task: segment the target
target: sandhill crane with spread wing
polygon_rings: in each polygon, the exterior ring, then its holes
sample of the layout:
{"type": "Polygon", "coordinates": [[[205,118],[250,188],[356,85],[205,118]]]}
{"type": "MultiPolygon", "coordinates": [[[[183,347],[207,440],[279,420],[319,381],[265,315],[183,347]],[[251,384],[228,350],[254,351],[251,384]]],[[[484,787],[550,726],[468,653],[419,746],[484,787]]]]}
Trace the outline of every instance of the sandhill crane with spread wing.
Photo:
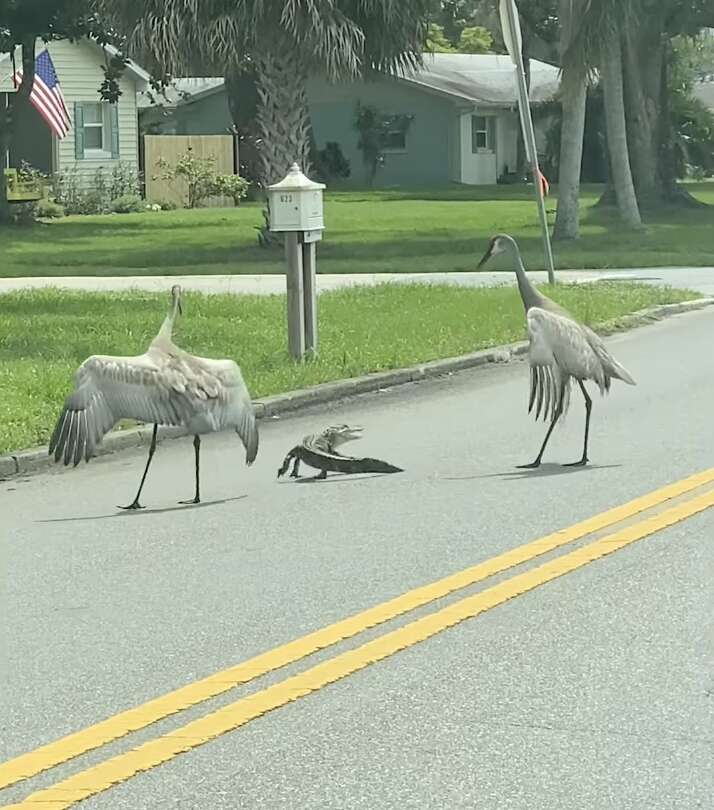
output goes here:
{"type": "Polygon", "coordinates": [[[211,359],[191,355],[175,345],[172,339],[173,324],[178,314],[182,314],[180,285],[174,285],[171,291],[172,301],[170,309],[158,333],[144,354],[133,357],[93,355],[83,362],[75,374],[74,389],[67,398],[50,441],[49,452],[57,462],[78,464],[83,457],[88,462],[105,434],[121,419],[131,419],[154,424],[148,458],[135,500],[125,509],[141,509],[139,500],[156,446],[158,425],[181,426],[194,435],[195,463],[195,497],[182,503],[200,503],[200,435],[230,429],[237,431],[246,451],[246,462],[249,466],[256,459],[259,440],[253,405],[238,365],[231,359],[211,359]]]}
{"type": "Polygon", "coordinates": [[[578,322],[570,313],[537,290],[527,277],[518,246],[513,238],[505,234],[498,234],[491,239],[487,250],[477,267],[481,268],[491,257],[504,252],[510,253],[514,259],[517,282],[526,313],[529,341],[530,381],[529,413],[535,408],[535,417],[538,421],[542,410],[544,420],[550,417],[551,423],[537,457],[532,463],[518,466],[522,468],[538,468],[547,444],[555,425],[568,409],[572,378],[577,381],[585,400],[586,418],[583,454],[580,460],[564,466],[584,466],[588,461],[588,441],[592,401],[583,382],[590,379],[597,385],[602,395],[610,391],[611,379],[618,379],[630,385],[636,384],[631,375],[607,350],[602,340],[588,327],[578,322]]]}

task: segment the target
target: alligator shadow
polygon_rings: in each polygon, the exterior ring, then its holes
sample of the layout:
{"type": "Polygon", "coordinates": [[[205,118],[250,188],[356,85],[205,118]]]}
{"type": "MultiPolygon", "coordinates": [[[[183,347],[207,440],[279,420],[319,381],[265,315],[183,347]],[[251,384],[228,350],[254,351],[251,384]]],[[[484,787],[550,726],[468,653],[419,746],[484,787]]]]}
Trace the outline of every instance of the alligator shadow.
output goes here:
{"type": "Polygon", "coordinates": [[[98,515],[77,516],[64,518],[46,519],[35,521],[37,523],[54,523],[73,522],[93,520],[101,520],[126,517],[131,520],[131,516],[144,516],[184,511],[212,507],[248,498],[247,494],[233,497],[208,501],[203,501],[197,504],[178,504],[175,506],[160,508],[149,508],[137,510],[124,510],[110,514],[98,515]]]}

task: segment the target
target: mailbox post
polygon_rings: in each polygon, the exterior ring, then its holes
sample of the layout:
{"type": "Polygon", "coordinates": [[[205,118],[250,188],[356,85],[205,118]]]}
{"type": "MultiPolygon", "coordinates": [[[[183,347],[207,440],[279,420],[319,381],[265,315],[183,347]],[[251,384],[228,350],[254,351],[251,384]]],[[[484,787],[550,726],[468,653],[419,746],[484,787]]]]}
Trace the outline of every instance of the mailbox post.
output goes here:
{"type": "Polygon", "coordinates": [[[322,238],[323,222],[323,191],[326,185],[312,181],[303,174],[297,163],[293,163],[284,179],[268,187],[271,231],[285,233],[285,248],[287,276],[288,351],[293,358],[303,359],[306,353],[316,354],[318,345],[315,243],[322,238]]]}

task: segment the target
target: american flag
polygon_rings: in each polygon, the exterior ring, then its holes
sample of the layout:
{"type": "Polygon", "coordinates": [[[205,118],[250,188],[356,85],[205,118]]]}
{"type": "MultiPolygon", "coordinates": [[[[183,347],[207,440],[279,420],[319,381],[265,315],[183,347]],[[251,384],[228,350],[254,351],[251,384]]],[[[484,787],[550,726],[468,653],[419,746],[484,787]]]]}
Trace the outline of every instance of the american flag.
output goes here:
{"type": "MultiPolygon", "coordinates": [[[[37,57],[35,61],[35,76],[30,98],[31,102],[42,116],[58,138],[63,139],[69,132],[71,123],[68,111],[54,66],[48,51],[44,49],[37,57]]],[[[22,70],[18,68],[13,77],[13,81],[16,89],[22,79],[22,70]]]]}

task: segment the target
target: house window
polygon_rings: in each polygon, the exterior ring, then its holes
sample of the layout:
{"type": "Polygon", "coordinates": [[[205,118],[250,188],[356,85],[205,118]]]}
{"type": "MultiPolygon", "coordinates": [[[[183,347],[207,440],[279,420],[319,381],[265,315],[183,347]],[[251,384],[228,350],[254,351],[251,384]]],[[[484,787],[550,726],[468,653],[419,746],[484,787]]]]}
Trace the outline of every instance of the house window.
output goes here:
{"type": "Polygon", "coordinates": [[[118,114],[117,105],[104,102],[75,102],[75,142],[77,159],[95,159],[118,158],[119,139],[118,126],[118,114]]]}
{"type": "Polygon", "coordinates": [[[108,151],[108,117],[105,111],[106,105],[99,103],[87,103],[83,105],[84,121],[84,138],[85,152],[104,152],[108,151]]]}
{"type": "Polygon", "coordinates": [[[393,129],[385,131],[383,142],[383,149],[386,151],[406,151],[406,132],[398,129],[393,129]]]}
{"type": "Polygon", "coordinates": [[[407,151],[407,131],[414,116],[406,114],[383,115],[381,121],[382,132],[381,143],[383,152],[390,153],[402,153],[407,151]]]}
{"type": "Polygon", "coordinates": [[[494,151],[494,130],[495,120],[493,116],[471,115],[471,122],[472,146],[472,153],[484,151],[494,151]]]}

